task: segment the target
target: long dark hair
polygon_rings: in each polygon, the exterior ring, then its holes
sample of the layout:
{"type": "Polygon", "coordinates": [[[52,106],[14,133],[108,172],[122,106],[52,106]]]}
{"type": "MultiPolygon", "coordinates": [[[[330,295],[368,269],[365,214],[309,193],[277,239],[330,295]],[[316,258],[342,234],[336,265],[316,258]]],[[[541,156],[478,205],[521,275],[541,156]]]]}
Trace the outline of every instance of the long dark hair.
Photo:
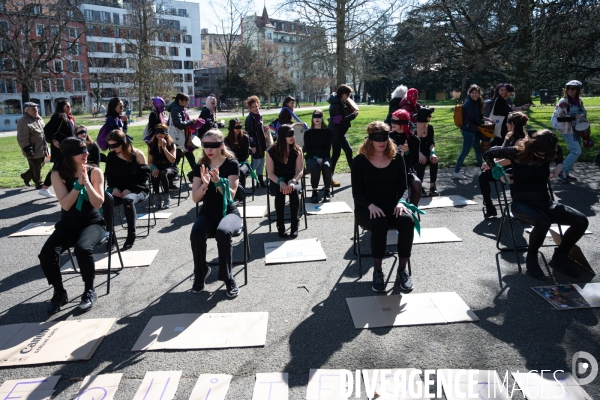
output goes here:
{"type": "Polygon", "coordinates": [[[115,110],[121,101],[122,100],[118,97],[113,97],[109,102],[107,106],[107,112],[106,117],[112,117],[119,118],[120,114],[115,110]]]}
{"type": "Polygon", "coordinates": [[[295,98],[291,96],[287,96],[283,101],[282,106],[284,107],[288,107],[288,103],[292,101],[294,101],[295,103],[296,99],[295,98]]]}
{"type": "Polygon", "coordinates": [[[499,90],[504,87],[505,88],[506,88],[506,84],[502,83],[497,85],[494,91],[493,99],[497,99],[495,98],[501,97],[499,93],[499,90]]]}
{"type": "Polygon", "coordinates": [[[526,135],[524,128],[527,124],[529,120],[528,116],[521,112],[513,112],[508,115],[507,119],[507,123],[511,123],[514,125],[513,129],[513,133],[510,140],[513,143],[520,139],[523,139],[526,135]]]}
{"type": "Polygon", "coordinates": [[[310,129],[315,129],[313,117],[314,119],[315,115],[322,115],[321,116],[322,121],[321,125],[321,129],[327,129],[327,125],[325,121],[323,112],[320,110],[315,110],[312,115],[311,118],[311,124],[310,129]]]}
{"type": "Polygon", "coordinates": [[[174,100],[179,107],[179,101],[189,101],[190,99],[190,98],[187,94],[180,92],[175,96],[174,100]]]}
{"type": "MultiPolygon", "coordinates": [[[[218,129],[211,129],[203,135],[203,141],[208,137],[213,137],[219,142],[223,142],[224,138],[222,132],[218,129]]],[[[227,148],[227,146],[223,146],[221,150],[221,155],[227,158],[236,159],[236,155],[232,151],[227,148]]],[[[204,154],[204,150],[200,159],[199,164],[203,165],[210,168],[210,158],[204,154]]]]}
{"type": "MultiPolygon", "coordinates": [[[[167,143],[166,147],[170,152],[173,148],[174,141],[168,133],[168,125],[158,123],[155,127],[155,129],[162,128],[165,132],[165,139],[167,143]]],[[[155,158],[159,154],[158,143],[158,138],[156,134],[154,134],[151,140],[148,144],[149,150],[155,158]]]]}
{"type": "Polygon", "coordinates": [[[60,144],[61,154],[59,162],[55,163],[54,168],[58,172],[61,179],[67,181],[77,176],[78,172],[77,166],[72,157],[65,157],[64,152],[68,150],[75,149],[79,147],[86,146],[85,140],[75,137],[66,137],[60,144]]]}
{"type": "Polygon", "coordinates": [[[282,124],[292,124],[292,116],[289,110],[285,109],[284,109],[280,112],[279,117],[279,122],[282,124]]]}
{"type": "Polygon", "coordinates": [[[64,108],[67,103],[69,103],[69,101],[65,99],[63,99],[58,101],[56,107],[54,115],[55,115],[62,119],[63,122],[67,123],[70,121],[66,112],[64,112],[64,108]]]}
{"type": "Polygon", "coordinates": [[[246,133],[243,128],[241,130],[238,136],[235,131],[235,127],[238,123],[241,124],[241,121],[237,118],[232,118],[229,122],[227,139],[228,143],[232,144],[236,144],[240,143],[242,139],[244,134],[246,133]]]}
{"type": "Polygon", "coordinates": [[[286,138],[286,134],[291,131],[293,132],[293,126],[285,124],[279,127],[277,133],[278,139],[273,145],[274,151],[274,155],[279,161],[283,162],[287,162],[291,153],[296,155],[301,154],[301,150],[295,142],[291,145],[288,145],[286,138]]]}
{"type": "Polygon", "coordinates": [[[123,156],[126,160],[131,160],[133,155],[134,157],[137,156],[137,149],[134,148],[133,145],[127,137],[125,133],[119,129],[112,130],[107,136],[107,141],[121,142],[121,148],[123,156]]]}
{"type": "Polygon", "coordinates": [[[550,162],[555,158],[557,149],[556,148],[558,141],[556,134],[549,130],[545,129],[535,132],[532,136],[526,135],[525,138],[519,144],[517,148],[519,152],[518,159],[520,162],[525,164],[537,160],[546,162],[550,162]]]}
{"type": "Polygon", "coordinates": [[[482,91],[480,87],[478,85],[474,84],[470,86],[467,93],[467,98],[473,101],[470,97],[471,92],[475,90],[477,90],[479,93],[479,97],[477,101],[478,104],[481,111],[483,111],[484,105],[484,103],[482,97],[482,91]]]}

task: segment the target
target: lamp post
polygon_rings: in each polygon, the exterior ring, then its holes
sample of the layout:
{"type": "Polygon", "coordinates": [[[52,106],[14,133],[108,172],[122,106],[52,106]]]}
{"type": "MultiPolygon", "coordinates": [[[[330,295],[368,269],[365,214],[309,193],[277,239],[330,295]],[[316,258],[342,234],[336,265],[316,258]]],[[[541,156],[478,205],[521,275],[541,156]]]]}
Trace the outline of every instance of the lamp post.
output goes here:
{"type": "MultiPolygon", "coordinates": [[[[243,100],[242,98],[241,105],[242,113],[242,117],[244,117],[244,105],[243,100]]],[[[245,74],[244,72],[241,72],[237,75],[239,75],[241,79],[242,78],[246,75],[245,74]]]]}

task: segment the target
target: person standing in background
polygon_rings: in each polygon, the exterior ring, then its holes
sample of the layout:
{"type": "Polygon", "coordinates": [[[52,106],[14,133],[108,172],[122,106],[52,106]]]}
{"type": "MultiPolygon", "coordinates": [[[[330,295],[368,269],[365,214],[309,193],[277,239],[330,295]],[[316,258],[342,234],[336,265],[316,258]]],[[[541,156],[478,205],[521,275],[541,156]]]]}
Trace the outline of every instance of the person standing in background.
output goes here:
{"type": "MultiPolygon", "coordinates": [[[[346,102],[349,97],[352,93],[352,89],[348,85],[342,84],[338,88],[335,94],[331,95],[328,100],[330,104],[329,111],[330,116],[328,125],[332,138],[332,149],[331,166],[332,174],[335,174],[335,167],[343,148],[347,161],[348,165],[351,169],[352,163],[352,149],[347,139],[346,134],[351,126],[351,121],[355,119],[358,114],[358,110],[351,111],[346,102]]],[[[341,183],[332,180],[333,187],[339,187],[341,183]]]]}

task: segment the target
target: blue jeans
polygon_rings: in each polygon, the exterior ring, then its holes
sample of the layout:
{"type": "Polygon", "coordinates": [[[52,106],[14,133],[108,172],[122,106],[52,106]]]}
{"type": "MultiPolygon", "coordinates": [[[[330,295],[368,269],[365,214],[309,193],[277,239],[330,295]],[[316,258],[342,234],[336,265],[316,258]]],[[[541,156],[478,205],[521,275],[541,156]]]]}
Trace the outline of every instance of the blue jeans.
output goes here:
{"type": "Polygon", "coordinates": [[[561,134],[569,150],[569,154],[563,161],[562,171],[565,175],[569,175],[569,173],[574,164],[582,153],[581,148],[579,141],[579,136],[575,134],[561,134]]]}
{"type": "Polygon", "coordinates": [[[478,166],[482,166],[482,157],[480,151],[479,153],[480,139],[477,133],[470,132],[460,130],[463,137],[463,145],[462,150],[457,160],[454,172],[459,172],[465,159],[468,155],[472,146],[475,151],[475,155],[478,166]]]}

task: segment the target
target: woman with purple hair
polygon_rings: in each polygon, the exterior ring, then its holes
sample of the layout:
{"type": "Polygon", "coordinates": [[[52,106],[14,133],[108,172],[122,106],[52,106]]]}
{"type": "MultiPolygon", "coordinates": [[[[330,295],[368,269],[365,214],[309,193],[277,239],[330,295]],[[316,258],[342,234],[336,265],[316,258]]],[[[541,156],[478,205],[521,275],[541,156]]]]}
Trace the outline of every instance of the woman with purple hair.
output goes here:
{"type": "Polygon", "coordinates": [[[148,144],[152,139],[154,135],[154,128],[159,124],[166,124],[166,122],[163,112],[164,114],[166,104],[163,98],[159,97],[152,98],[153,108],[149,116],[148,124],[144,132],[143,140],[148,144]]]}

